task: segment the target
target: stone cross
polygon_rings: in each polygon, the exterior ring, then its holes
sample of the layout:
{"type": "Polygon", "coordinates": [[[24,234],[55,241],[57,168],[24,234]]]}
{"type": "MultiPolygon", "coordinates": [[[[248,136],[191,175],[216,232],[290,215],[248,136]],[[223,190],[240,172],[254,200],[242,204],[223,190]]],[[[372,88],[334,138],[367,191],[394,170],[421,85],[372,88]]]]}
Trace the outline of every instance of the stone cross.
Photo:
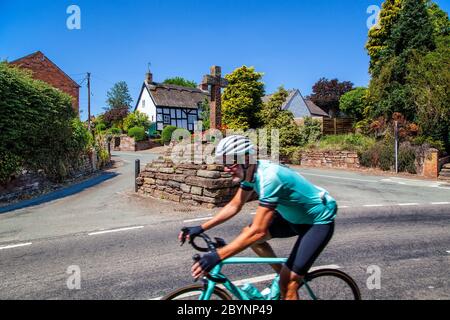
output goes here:
{"type": "Polygon", "coordinates": [[[228,81],[221,77],[221,67],[217,66],[212,66],[210,69],[210,75],[205,75],[202,82],[201,86],[203,90],[208,90],[210,85],[211,87],[210,115],[210,129],[221,129],[222,125],[221,99],[221,89],[226,87],[228,85],[228,81]]]}

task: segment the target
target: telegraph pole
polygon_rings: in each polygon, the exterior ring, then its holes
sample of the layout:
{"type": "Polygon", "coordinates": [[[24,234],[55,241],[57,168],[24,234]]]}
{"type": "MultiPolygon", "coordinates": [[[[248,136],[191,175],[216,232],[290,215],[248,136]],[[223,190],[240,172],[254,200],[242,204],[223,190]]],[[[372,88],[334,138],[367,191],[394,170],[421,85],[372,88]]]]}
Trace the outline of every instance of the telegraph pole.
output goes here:
{"type": "Polygon", "coordinates": [[[89,133],[91,130],[91,106],[90,102],[91,94],[90,81],[91,73],[88,72],[87,75],[87,79],[88,97],[88,127],[89,133]]]}

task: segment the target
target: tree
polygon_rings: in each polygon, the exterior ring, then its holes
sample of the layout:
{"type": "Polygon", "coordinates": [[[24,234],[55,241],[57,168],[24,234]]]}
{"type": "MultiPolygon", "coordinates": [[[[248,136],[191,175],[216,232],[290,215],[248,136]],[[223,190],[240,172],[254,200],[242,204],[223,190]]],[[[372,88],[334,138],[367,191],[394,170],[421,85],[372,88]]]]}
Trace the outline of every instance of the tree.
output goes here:
{"type": "Polygon", "coordinates": [[[133,101],[129,93],[129,90],[126,82],[122,81],[117,83],[108,91],[107,96],[107,103],[109,107],[108,110],[119,108],[123,108],[130,109],[133,101]]]}
{"type": "Polygon", "coordinates": [[[120,129],[123,130],[123,120],[128,116],[129,112],[128,107],[116,107],[118,108],[113,108],[108,111],[103,115],[103,119],[106,124],[110,127],[115,127],[120,129]]]}
{"type": "Polygon", "coordinates": [[[313,94],[308,98],[312,101],[318,106],[324,109],[328,113],[332,116],[336,116],[339,111],[339,100],[341,96],[353,89],[353,83],[348,81],[340,82],[336,79],[329,80],[325,78],[321,78],[313,87],[313,94]]]}
{"type": "Polygon", "coordinates": [[[416,53],[408,66],[409,70],[408,80],[412,88],[411,92],[417,112],[417,119],[420,129],[420,135],[430,137],[437,141],[441,141],[449,152],[450,150],[450,94],[448,90],[448,85],[450,82],[450,36],[446,36],[446,41],[439,42],[437,50],[429,53],[424,57],[416,53]]]}
{"type": "Polygon", "coordinates": [[[373,77],[369,86],[368,99],[368,107],[365,113],[373,118],[382,116],[389,120],[394,112],[398,112],[404,115],[409,121],[413,121],[416,114],[411,92],[412,88],[407,82],[408,64],[414,52],[417,52],[423,55],[435,49],[435,45],[432,24],[431,24],[425,0],[403,0],[403,5],[399,13],[395,23],[391,25],[391,30],[390,34],[385,41],[385,46],[377,64],[378,72],[373,77]]]}
{"type": "Polygon", "coordinates": [[[430,51],[435,49],[434,35],[433,32],[434,31],[427,8],[425,0],[403,0],[404,2],[397,21],[393,26],[392,31],[386,42],[387,43],[386,54],[388,55],[403,56],[401,55],[407,56],[411,50],[430,51]]]}
{"type": "Polygon", "coordinates": [[[395,24],[398,19],[399,13],[400,12],[403,0],[386,0],[383,4],[380,13],[380,19],[378,25],[379,26],[375,26],[369,30],[369,35],[368,40],[366,44],[366,48],[370,57],[370,66],[369,70],[372,75],[376,75],[379,71],[379,65],[382,55],[383,51],[386,49],[387,41],[391,34],[393,25],[395,24]]]}
{"type": "Polygon", "coordinates": [[[173,78],[169,78],[167,79],[162,83],[167,84],[175,85],[179,86],[191,88],[197,88],[197,86],[198,86],[196,82],[187,80],[181,77],[175,77],[173,78]]]}
{"type": "Polygon", "coordinates": [[[295,122],[292,112],[282,109],[282,107],[290,93],[281,86],[276,93],[272,95],[268,102],[263,105],[261,112],[261,116],[265,130],[267,129],[269,136],[272,129],[279,130],[280,134],[279,139],[279,143],[281,149],[293,146],[299,146],[300,142],[300,132],[299,128],[295,122]]]}
{"type": "Polygon", "coordinates": [[[441,37],[450,36],[450,23],[449,18],[447,13],[440,8],[437,4],[430,1],[428,4],[428,10],[433,28],[434,35],[436,38],[441,37]]]}
{"type": "Polygon", "coordinates": [[[343,95],[340,99],[340,110],[348,116],[353,118],[355,123],[356,122],[363,120],[364,116],[364,109],[366,105],[367,88],[363,87],[358,87],[350,91],[343,95]]]}
{"type": "Polygon", "coordinates": [[[223,122],[229,129],[240,130],[246,130],[251,128],[255,129],[259,127],[260,123],[259,115],[262,105],[262,98],[264,95],[264,83],[261,81],[263,74],[256,72],[253,67],[242,66],[224,77],[230,82],[224,91],[222,102],[223,122]]]}

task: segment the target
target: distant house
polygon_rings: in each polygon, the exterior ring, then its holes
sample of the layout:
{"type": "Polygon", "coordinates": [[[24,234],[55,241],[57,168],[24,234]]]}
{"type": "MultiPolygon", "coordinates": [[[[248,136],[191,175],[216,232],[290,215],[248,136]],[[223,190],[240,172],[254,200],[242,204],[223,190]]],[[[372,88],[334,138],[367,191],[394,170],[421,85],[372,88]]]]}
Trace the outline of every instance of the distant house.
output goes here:
{"type": "Polygon", "coordinates": [[[43,81],[56,88],[66,93],[72,97],[72,102],[73,108],[78,115],[79,113],[79,90],[80,86],[54,63],[41,52],[37,50],[37,52],[10,62],[10,64],[21,68],[31,70],[34,79],[43,81]]]}
{"type": "MultiPolygon", "coordinates": [[[[292,112],[296,121],[302,121],[306,117],[318,117],[322,118],[324,117],[329,118],[329,115],[323,110],[311,101],[304,98],[298,89],[288,90],[289,94],[286,100],[282,107],[282,110],[288,110],[292,112]]],[[[267,103],[272,96],[273,95],[268,95],[263,98],[263,102],[267,103]]]]}
{"type": "Polygon", "coordinates": [[[209,99],[209,92],[196,88],[189,88],[173,85],[164,84],[153,82],[153,77],[152,73],[148,72],[140,93],[135,109],[140,112],[147,114],[150,120],[156,124],[156,130],[161,131],[167,126],[170,125],[186,129],[192,132],[195,130],[197,123],[200,119],[201,109],[201,104],[205,101],[205,97],[209,99]]]}

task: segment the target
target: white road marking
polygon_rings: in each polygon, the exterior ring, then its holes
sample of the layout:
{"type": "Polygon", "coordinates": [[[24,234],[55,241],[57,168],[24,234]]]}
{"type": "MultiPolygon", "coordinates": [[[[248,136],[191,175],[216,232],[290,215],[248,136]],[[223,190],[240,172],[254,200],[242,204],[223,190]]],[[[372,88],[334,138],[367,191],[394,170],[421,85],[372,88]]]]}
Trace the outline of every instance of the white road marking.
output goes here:
{"type": "Polygon", "coordinates": [[[203,221],[208,220],[212,218],[213,218],[213,216],[209,216],[209,217],[200,218],[187,220],[183,221],[183,223],[187,223],[199,221],[203,221]]]}
{"type": "Polygon", "coordinates": [[[450,250],[445,252],[449,253],[447,254],[450,254],[450,250]]]}
{"type": "Polygon", "coordinates": [[[323,175],[308,173],[300,172],[302,176],[303,175],[316,176],[320,177],[333,178],[337,179],[354,181],[367,182],[378,183],[381,181],[377,180],[368,180],[352,178],[341,177],[337,176],[323,175]]]}
{"type": "Polygon", "coordinates": [[[416,206],[420,204],[417,203],[404,203],[400,204],[397,205],[401,206],[416,206]]]}
{"type": "MultiPolygon", "coordinates": [[[[266,281],[271,281],[276,278],[276,274],[267,274],[269,275],[265,275],[251,278],[238,280],[236,281],[232,281],[235,286],[241,286],[245,284],[254,284],[266,281]]],[[[316,270],[323,269],[338,269],[341,267],[337,265],[325,265],[323,266],[312,267],[309,272],[312,272],[316,270]]],[[[197,295],[197,293],[193,293],[189,294],[183,295],[183,297],[187,297],[197,295]]],[[[163,296],[159,297],[150,299],[148,300],[160,300],[164,297],[163,296]]],[[[224,288],[221,284],[219,287],[224,288]]]]}
{"type": "Polygon", "coordinates": [[[379,204],[372,204],[368,205],[364,205],[363,207],[382,207],[385,205],[379,204]]]}
{"type": "Polygon", "coordinates": [[[434,202],[430,204],[434,205],[445,205],[450,204],[450,202],[434,202]]]}
{"type": "Polygon", "coordinates": [[[30,242],[28,243],[23,243],[19,244],[11,245],[0,247],[0,250],[9,249],[21,247],[32,245],[32,243],[30,242]]]}
{"type": "Polygon", "coordinates": [[[144,228],[144,226],[135,226],[137,227],[132,227],[124,228],[109,230],[102,231],[89,233],[88,235],[90,236],[103,234],[119,232],[140,229],[144,228]]]}
{"type": "Polygon", "coordinates": [[[344,208],[349,208],[349,206],[339,206],[339,208],[343,209],[344,208]]]}

